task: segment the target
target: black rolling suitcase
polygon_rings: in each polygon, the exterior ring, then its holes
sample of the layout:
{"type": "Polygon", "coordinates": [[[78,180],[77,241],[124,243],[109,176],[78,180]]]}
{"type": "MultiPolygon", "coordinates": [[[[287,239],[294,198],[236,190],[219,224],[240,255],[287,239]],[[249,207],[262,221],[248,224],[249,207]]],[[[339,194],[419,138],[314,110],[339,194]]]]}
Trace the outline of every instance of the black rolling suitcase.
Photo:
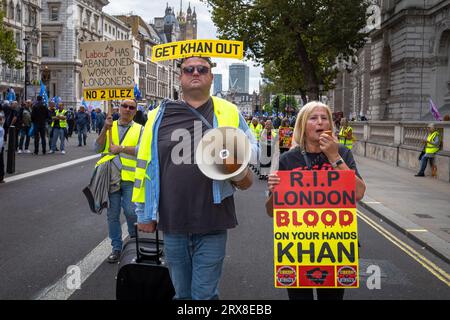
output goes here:
{"type": "Polygon", "coordinates": [[[175,293],[170,277],[168,269],[162,260],[163,254],[163,241],[159,240],[159,231],[156,231],[156,239],[139,238],[136,225],[136,238],[130,239],[124,246],[120,259],[116,285],[116,300],[139,300],[162,301],[170,301],[174,297],[175,293]]]}

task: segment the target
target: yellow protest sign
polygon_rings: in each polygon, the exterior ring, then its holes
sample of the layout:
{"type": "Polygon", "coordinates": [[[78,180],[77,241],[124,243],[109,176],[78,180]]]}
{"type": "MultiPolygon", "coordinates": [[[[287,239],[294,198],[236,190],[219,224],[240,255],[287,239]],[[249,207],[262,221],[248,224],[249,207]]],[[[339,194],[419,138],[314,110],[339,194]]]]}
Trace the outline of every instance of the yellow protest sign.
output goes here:
{"type": "Polygon", "coordinates": [[[109,100],[117,100],[134,99],[134,90],[131,88],[124,88],[122,89],[103,89],[87,90],[83,90],[84,100],[90,101],[109,100]]]}
{"type": "Polygon", "coordinates": [[[281,171],[277,173],[281,181],[274,191],[274,283],[277,288],[359,288],[358,237],[356,209],[355,176],[353,171],[324,171],[281,171]]]}
{"type": "Polygon", "coordinates": [[[174,42],[158,45],[153,47],[152,58],[153,62],[183,58],[193,56],[214,57],[243,59],[243,41],[223,40],[207,40],[203,39],[201,40],[191,40],[174,42]]]}

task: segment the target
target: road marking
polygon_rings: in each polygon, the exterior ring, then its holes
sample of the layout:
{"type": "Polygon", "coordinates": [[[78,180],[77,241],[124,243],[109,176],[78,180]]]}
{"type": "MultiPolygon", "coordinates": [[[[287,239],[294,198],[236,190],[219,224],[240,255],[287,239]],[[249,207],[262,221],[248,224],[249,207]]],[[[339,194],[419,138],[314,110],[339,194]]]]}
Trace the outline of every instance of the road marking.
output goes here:
{"type": "Polygon", "coordinates": [[[40,169],[22,174],[17,175],[10,177],[4,179],[5,183],[8,183],[16,181],[27,178],[45,173],[56,170],[68,167],[73,165],[91,160],[97,158],[101,155],[100,154],[96,154],[96,155],[86,157],[74,160],[60,164],[40,169]]]}
{"type": "MultiPolygon", "coordinates": [[[[81,270],[81,285],[86,281],[105,260],[111,252],[110,238],[107,237],[83,259],[76,264],[81,270]]],[[[68,300],[71,295],[75,293],[78,289],[69,289],[66,282],[69,280],[70,274],[66,274],[53,284],[47,287],[40,292],[34,300],[68,300]]],[[[128,232],[127,223],[122,223],[122,231],[123,239],[128,236],[128,232]]]]}
{"type": "Polygon", "coordinates": [[[409,232],[428,232],[428,230],[424,229],[407,229],[404,231],[409,232]]]}
{"type": "Polygon", "coordinates": [[[394,244],[411,257],[419,263],[426,269],[432,273],[436,277],[440,280],[444,282],[448,286],[450,286],[450,275],[445,271],[438,267],[437,265],[430,261],[411,247],[393,235],[388,231],[362,213],[361,211],[357,210],[358,216],[366,223],[377,231],[387,239],[394,244]]]}

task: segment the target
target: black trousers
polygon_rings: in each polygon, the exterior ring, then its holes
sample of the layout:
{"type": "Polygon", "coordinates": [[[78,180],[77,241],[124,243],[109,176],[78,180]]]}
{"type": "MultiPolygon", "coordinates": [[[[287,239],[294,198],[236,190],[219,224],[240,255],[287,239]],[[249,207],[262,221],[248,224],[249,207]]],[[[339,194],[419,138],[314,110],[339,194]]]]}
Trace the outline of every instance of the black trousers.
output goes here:
{"type": "Polygon", "coordinates": [[[0,151],[0,180],[1,182],[4,178],[5,173],[4,162],[4,148],[2,147],[0,151]]]}
{"type": "MultiPolygon", "coordinates": [[[[343,300],[345,289],[317,289],[317,300],[343,300]]],[[[289,298],[289,300],[314,300],[313,289],[300,289],[294,288],[292,289],[287,289],[289,298]]]]}
{"type": "Polygon", "coordinates": [[[44,127],[35,127],[34,140],[34,153],[37,154],[38,154],[39,150],[39,137],[41,140],[42,150],[45,155],[46,151],[46,128],[44,127]]]}

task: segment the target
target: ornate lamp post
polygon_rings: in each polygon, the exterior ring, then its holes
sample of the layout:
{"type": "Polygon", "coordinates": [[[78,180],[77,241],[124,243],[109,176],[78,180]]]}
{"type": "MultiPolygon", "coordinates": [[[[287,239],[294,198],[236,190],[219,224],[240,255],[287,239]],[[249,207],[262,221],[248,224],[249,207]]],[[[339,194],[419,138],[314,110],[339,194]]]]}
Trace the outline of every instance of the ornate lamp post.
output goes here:
{"type": "Polygon", "coordinates": [[[25,44],[25,54],[24,69],[25,73],[24,82],[24,102],[27,98],[27,86],[30,84],[28,70],[28,56],[29,46],[39,38],[39,30],[35,27],[33,27],[33,28],[29,34],[27,34],[23,40],[25,44]]]}

